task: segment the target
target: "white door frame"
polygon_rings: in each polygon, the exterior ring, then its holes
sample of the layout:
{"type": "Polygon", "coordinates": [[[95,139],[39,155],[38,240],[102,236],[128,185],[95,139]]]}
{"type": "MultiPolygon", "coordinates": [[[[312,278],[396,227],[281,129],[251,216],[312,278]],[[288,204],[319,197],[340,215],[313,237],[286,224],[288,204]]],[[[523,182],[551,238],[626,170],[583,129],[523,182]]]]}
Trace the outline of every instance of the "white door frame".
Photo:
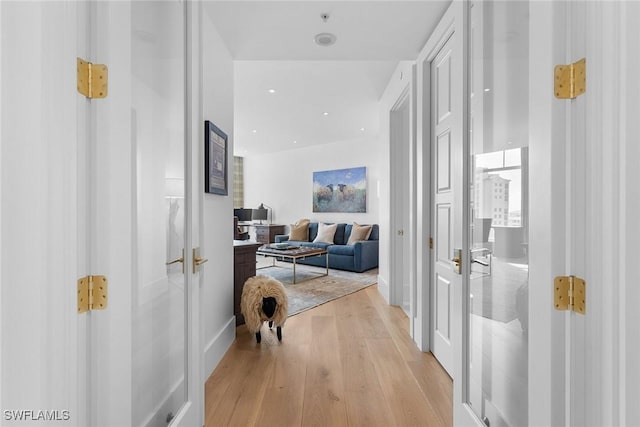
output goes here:
{"type": "Polygon", "coordinates": [[[410,81],[406,83],[396,101],[389,111],[390,123],[390,219],[391,228],[390,233],[390,289],[389,304],[402,306],[404,269],[409,268],[410,282],[410,312],[408,316],[410,323],[409,331],[410,336],[414,337],[415,305],[415,270],[416,260],[415,249],[415,199],[415,132],[414,83],[415,67],[412,67],[412,75],[410,81]],[[399,199],[398,187],[409,186],[405,190],[408,196],[406,201],[399,199]],[[404,243],[398,242],[409,238],[410,255],[404,254],[404,243]],[[401,115],[406,113],[409,125],[408,129],[404,129],[401,115]],[[409,210],[409,228],[405,229],[403,216],[409,210]],[[408,176],[408,181],[398,178],[399,171],[403,171],[402,176],[408,176]],[[401,229],[403,234],[399,240],[398,234],[401,229]],[[408,162],[410,171],[405,170],[408,162]],[[402,257],[397,254],[403,253],[402,257]]]}
{"type": "Polygon", "coordinates": [[[132,122],[130,110],[131,100],[130,90],[123,91],[119,88],[131,88],[131,49],[123,48],[131,46],[131,20],[130,5],[125,3],[97,2],[92,6],[96,9],[92,16],[102,24],[94,26],[93,62],[106,64],[109,68],[109,93],[107,98],[91,101],[94,117],[91,159],[94,176],[110,176],[108,186],[105,182],[100,186],[93,180],[91,190],[94,198],[100,202],[93,201],[91,267],[94,274],[105,274],[109,280],[109,305],[105,312],[91,312],[91,369],[93,373],[90,386],[91,405],[89,425],[129,425],[133,417],[132,369],[131,365],[132,345],[132,298],[134,262],[134,252],[131,244],[116,245],[114,240],[125,239],[130,243],[135,229],[131,191],[133,180],[130,173],[113,174],[108,166],[125,163],[124,171],[129,172],[133,154],[131,148],[132,122]],[[103,225],[110,224],[112,220],[118,225],[119,235],[110,234],[111,228],[103,225]],[[108,121],[101,121],[97,117],[108,117],[108,121]]]}
{"type": "Polygon", "coordinates": [[[640,348],[640,339],[637,332],[640,276],[637,266],[637,237],[640,231],[637,219],[640,214],[638,191],[639,174],[636,162],[640,154],[637,140],[640,129],[638,120],[640,85],[635,76],[639,61],[637,51],[640,33],[635,23],[640,16],[640,6],[635,2],[597,2],[581,1],[572,3],[570,13],[572,25],[565,64],[587,58],[587,92],[570,102],[571,134],[570,156],[572,191],[580,195],[571,199],[572,215],[580,219],[577,225],[573,223],[572,255],[569,261],[570,273],[585,278],[587,285],[587,315],[566,314],[571,343],[565,361],[574,369],[568,373],[567,384],[571,397],[570,410],[566,417],[568,425],[637,425],[640,421],[640,409],[637,404],[640,397],[640,368],[635,360],[640,348]]]}
{"type": "MultiPolygon", "coordinates": [[[[640,127],[637,115],[640,110],[640,83],[636,77],[640,61],[637,50],[640,39],[640,30],[636,24],[640,16],[640,5],[636,2],[620,2],[609,5],[613,10],[603,14],[599,4],[588,4],[588,28],[594,40],[602,40],[602,44],[595,44],[587,55],[603,66],[590,75],[603,83],[593,89],[601,90],[587,102],[587,123],[591,126],[604,125],[604,134],[611,136],[603,141],[597,137],[596,129],[588,129],[587,134],[593,137],[592,143],[605,149],[605,155],[600,157],[608,175],[603,181],[605,191],[601,191],[602,224],[606,224],[604,232],[605,240],[600,253],[593,254],[590,264],[602,254],[604,270],[602,276],[594,278],[594,282],[610,284],[601,288],[606,294],[599,300],[603,302],[601,319],[590,319],[592,326],[597,327],[600,320],[605,337],[601,341],[597,334],[588,345],[591,349],[598,342],[605,365],[600,378],[602,386],[594,389],[602,396],[588,396],[585,406],[594,411],[594,399],[602,402],[602,424],[632,425],[640,423],[640,367],[636,357],[640,352],[640,337],[636,326],[640,323],[638,308],[640,301],[640,273],[637,266],[640,206],[638,187],[640,171],[636,164],[640,154],[638,139],[640,127]],[[597,120],[590,107],[603,108],[596,111],[602,114],[612,110],[613,122],[597,120]],[[597,98],[603,99],[603,94],[621,94],[622,96],[610,96],[601,106],[597,98]],[[620,210],[612,212],[609,208],[617,200],[620,210]],[[606,17],[600,27],[595,26],[602,15],[606,17]],[[620,69],[603,65],[620,63],[620,69]],[[610,139],[614,144],[602,143],[610,139]]],[[[587,372],[593,372],[595,357],[587,367],[587,372]]],[[[587,413],[587,418],[592,420],[594,415],[587,413]]],[[[591,301],[599,301],[597,295],[591,301]]]]}
{"type": "Polygon", "coordinates": [[[7,2],[0,4],[2,39],[20,41],[6,45],[0,53],[0,101],[2,137],[0,141],[0,222],[0,271],[0,311],[2,315],[0,322],[0,402],[2,424],[47,424],[33,418],[40,411],[48,411],[59,420],[56,425],[85,426],[83,392],[84,361],[79,346],[84,344],[82,330],[86,322],[77,313],[77,280],[88,273],[84,253],[84,231],[78,219],[83,213],[82,174],[80,145],[84,143],[77,125],[82,109],[77,100],[75,72],[76,50],[81,43],[76,19],[81,8],[75,1],[63,1],[55,5],[35,3],[7,2]],[[34,411],[32,417],[16,423],[18,416],[8,415],[3,411],[34,411]]]}
{"type": "Polygon", "coordinates": [[[417,58],[416,111],[417,134],[416,155],[416,202],[417,206],[416,231],[417,240],[416,245],[416,281],[417,285],[416,300],[416,322],[414,340],[421,351],[430,351],[432,344],[432,337],[431,302],[433,283],[431,283],[431,250],[429,246],[429,240],[433,235],[431,228],[432,179],[431,138],[432,129],[431,110],[431,63],[444,45],[455,31],[455,15],[450,7],[430,36],[427,42],[417,58]]]}
{"type": "MultiPolygon", "coordinates": [[[[433,179],[432,138],[433,126],[431,105],[432,99],[432,85],[431,66],[436,57],[448,41],[455,36],[452,47],[452,82],[462,82],[463,53],[462,46],[462,2],[454,2],[447,10],[429,38],[417,59],[417,100],[416,104],[417,118],[416,176],[417,209],[416,230],[417,239],[416,250],[417,265],[416,270],[416,316],[414,340],[421,351],[430,351],[433,347],[434,322],[432,318],[434,287],[432,280],[432,251],[430,247],[430,238],[436,234],[432,227],[433,179]]],[[[462,124],[464,119],[462,98],[463,92],[461,89],[452,94],[454,120],[452,136],[458,141],[457,145],[462,146],[460,139],[463,135],[462,124]]],[[[455,224],[460,224],[462,219],[460,211],[463,207],[462,188],[457,188],[456,204],[452,219],[455,224]]],[[[451,285],[455,305],[461,301],[461,290],[462,276],[454,275],[451,285]]],[[[461,322],[455,319],[455,309],[451,320],[452,338],[460,340],[460,334],[456,328],[460,328],[461,322]]],[[[454,239],[457,247],[462,247],[462,230],[458,230],[454,226],[454,239]]],[[[457,179],[456,187],[460,186],[462,180],[457,179]]],[[[452,374],[456,378],[456,368],[452,374]]],[[[454,358],[454,364],[459,362],[454,358]]]]}
{"type": "Polygon", "coordinates": [[[553,309],[553,280],[555,276],[566,274],[567,260],[568,216],[566,206],[567,177],[564,172],[567,163],[566,140],[567,134],[566,105],[552,96],[554,66],[566,61],[566,15],[565,2],[533,2],[536,6],[530,8],[530,41],[529,60],[531,72],[529,78],[530,95],[529,122],[529,164],[530,200],[536,203],[530,203],[529,278],[529,376],[529,424],[534,425],[563,425],[566,421],[565,409],[568,390],[565,385],[565,371],[567,366],[564,362],[566,327],[564,314],[553,309]],[[540,375],[541,371],[549,374],[540,375]]]}
{"type": "MultiPolygon", "coordinates": [[[[185,136],[185,163],[186,193],[191,194],[191,206],[185,206],[186,212],[185,230],[192,230],[187,235],[186,247],[191,248],[201,247],[201,228],[203,212],[203,171],[200,167],[203,154],[202,144],[197,143],[204,140],[202,104],[202,41],[200,36],[202,25],[202,3],[186,2],[185,25],[186,29],[185,50],[186,59],[185,136]]],[[[200,291],[204,281],[204,275],[201,267],[192,277],[186,294],[190,335],[187,340],[187,344],[185,356],[189,361],[186,372],[187,379],[187,402],[182,411],[178,413],[172,422],[172,426],[204,426],[205,419],[203,371],[204,373],[204,350],[201,340],[203,335],[202,322],[202,302],[200,291]]]]}

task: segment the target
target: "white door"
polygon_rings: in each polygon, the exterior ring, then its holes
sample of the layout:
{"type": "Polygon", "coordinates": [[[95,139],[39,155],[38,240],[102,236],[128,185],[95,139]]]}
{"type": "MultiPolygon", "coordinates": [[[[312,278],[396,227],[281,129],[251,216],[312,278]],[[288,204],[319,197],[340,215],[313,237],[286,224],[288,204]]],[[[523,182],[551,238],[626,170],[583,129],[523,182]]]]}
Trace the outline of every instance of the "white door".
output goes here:
{"type": "Polygon", "coordinates": [[[526,425],[528,421],[528,379],[529,207],[529,86],[522,81],[529,68],[529,5],[525,1],[514,4],[498,2],[473,2],[470,11],[470,52],[469,121],[469,193],[470,197],[469,216],[470,263],[468,275],[468,347],[466,368],[468,373],[468,403],[476,415],[490,425],[526,425]]]}
{"type": "Polygon", "coordinates": [[[197,103],[185,95],[185,10],[180,2],[139,3],[62,1],[58,2],[0,2],[0,28],[3,47],[0,56],[0,144],[1,304],[0,403],[3,425],[48,424],[81,426],[98,425],[166,425],[171,413],[176,425],[202,425],[202,386],[199,361],[197,287],[191,264],[191,214],[191,172],[188,166],[191,155],[187,135],[201,136],[186,120],[186,101],[197,112],[197,103]],[[109,97],[89,101],[76,91],[76,56],[110,67],[109,97]],[[109,281],[109,299],[106,310],[77,314],[77,280],[89,274],[106,275],[109,281]],[[164,263],[185,247],[185,274],[164,263]]]}
{"type": "Polygon", "coordinates": [[[456,425],[560,425],[566,423],[568,393],[565,354],[565,315],[553,309],[553,276],[567,273],[571,233],[567,213],[567,172],[566,107],[552,95],[553,65],[564,62],[565,6],[557,3],[487,1],[467,3],[468,41],[468,117],[467,195],[469,199],[466,225],[469,257],[464,264],[465,280],[463,287],[461,341],[456,341],[456,357],[461,359],[460,380],[454,387],[456,425]]]}
{"type": "Polygon", "coordinates": [[[432,220],[431,282],[432,286],[432,352],[448,373],[452,376],[452,336],[453,328],[452,321],[454,298],[453,286],[459,286],[461,272],[452,261],[455,257],[454,250],[460,247],[461,228],[462,158],[462,141],[454,126],[456,122],[453,97],[455,93],[452,87],[453,55],[453,38],[452,34],[449,39],[441,48],[431,63],[431,75],[432,116],[431,154],[432,164],[432,211],[430,216],[432,220]]]}
{"type": "Polygon", "coordinates": [[[98,319],[93,326],[92,359],[101,367],[91,385],[94,404],[92,420],[97,425],[161,426],[171,422],[187,425],[201,425],[201,388],[198,384],[200,351],[194,323],[193,293],[199,290],[193,268],[192,226],[193,220],[191,177],[191,146],[188,140],[192,123],[186,109],[192,98],[187,91],[190,74],[187,59],[187,9],[184,1],[170,0],[142,2],[98,2],[95,11],[95,62],[106,62],[110,68],[109,97],[95,102],[95,144],[93,148],[96,214],[92,229],[96,269],[110,279],[110,308],[103,312],[90,314],[98,319]],[[107,401],[99,397],[110,396],[107,401]]]}

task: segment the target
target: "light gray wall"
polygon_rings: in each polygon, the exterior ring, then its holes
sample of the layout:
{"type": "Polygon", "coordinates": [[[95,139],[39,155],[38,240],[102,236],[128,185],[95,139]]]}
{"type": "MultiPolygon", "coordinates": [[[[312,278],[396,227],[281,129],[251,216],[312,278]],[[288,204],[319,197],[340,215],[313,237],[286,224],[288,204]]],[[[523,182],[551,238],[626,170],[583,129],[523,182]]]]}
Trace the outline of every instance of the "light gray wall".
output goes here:
{"type": "Polygon", "coordinates": [[[314,146],[263,155],[245,157],[244,164],[245,198],[245,207],[255,208],[261,203],[271,206],[273,210],[273,224],[289,225],[302,218],[308,218],[314,221],[327,222],[338,222],[367,224],[378,223],[380,206],[378,188],[380,180],[380,163],[385,160],[380,158],[380,143],[379,138],[332,143],[320,146],[314,146]],[[367,213],[312,213],[313,172],[358,167],[366,166],[367,192],[367,213]]]}
{"type": "MultiPolygon", "coordinates": [[[[233,162],[233,60],[229,52],[208,16],[204,14],[202,18],[203,47],[202,54],[203,68],[202,85],[203,107],[203,119],[211,121],[229,136],[228,154],[229,182],[228,196],[203,193],[203,212],[201,250],[202,255],[210,260],[204,264],[204,275],[201,292],[202,298],[201,304],[203,328],[202,344],[204,348],[204,375],[205,379],[209,376],[235,337],[235,319],[233,313],[233,218],[232,214],[233,206],[232,166],[233,162]]],[[[199,164],[193,167],[203,167],[199,164]]]]}

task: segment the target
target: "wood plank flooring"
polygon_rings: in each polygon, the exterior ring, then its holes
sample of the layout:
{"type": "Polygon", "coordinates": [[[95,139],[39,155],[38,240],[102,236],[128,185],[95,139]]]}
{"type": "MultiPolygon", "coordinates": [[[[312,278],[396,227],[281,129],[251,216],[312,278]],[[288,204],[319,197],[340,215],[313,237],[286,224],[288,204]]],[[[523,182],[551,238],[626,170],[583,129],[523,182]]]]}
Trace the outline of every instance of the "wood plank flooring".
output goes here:
{"type": "Polygon", "coordinates": [[[230,426],[325,426],[452,426],[452,381],[432,355],[418,350],[408,335],[408,319],[400,308],[387,305],[374,285],[363,290],[291,317],[287,321],[283,329],[283,342],[278,342],[275,332],[263,327],[261,344],[241,325],[237,330],[237,338],[207,382],[205,392],[205,423],[207,427],[230,426]]]}

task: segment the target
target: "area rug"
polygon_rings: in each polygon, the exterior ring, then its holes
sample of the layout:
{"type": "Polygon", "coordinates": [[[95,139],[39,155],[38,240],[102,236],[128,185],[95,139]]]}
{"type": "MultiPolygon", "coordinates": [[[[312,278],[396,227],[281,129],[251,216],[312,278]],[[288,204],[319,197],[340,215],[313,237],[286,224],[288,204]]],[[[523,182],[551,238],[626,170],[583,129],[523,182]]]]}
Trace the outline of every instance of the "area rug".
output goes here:
{"type": "Polygon", "coordinates": [[[287,315],[291,316],[360,290],[377,283],[378,270],[374,269],[363,273],[356,273],[338,270],[329,270],[329,276],[317,277],[317,275],[326,273],[324,268],[301,265],[296,266],[296,284],[292,284],[293,272],[290,264],[282,267],[268,267],[257,270],[257,274],[273,277],[283,283],[287,292],[289,308],[287,315]]]}

